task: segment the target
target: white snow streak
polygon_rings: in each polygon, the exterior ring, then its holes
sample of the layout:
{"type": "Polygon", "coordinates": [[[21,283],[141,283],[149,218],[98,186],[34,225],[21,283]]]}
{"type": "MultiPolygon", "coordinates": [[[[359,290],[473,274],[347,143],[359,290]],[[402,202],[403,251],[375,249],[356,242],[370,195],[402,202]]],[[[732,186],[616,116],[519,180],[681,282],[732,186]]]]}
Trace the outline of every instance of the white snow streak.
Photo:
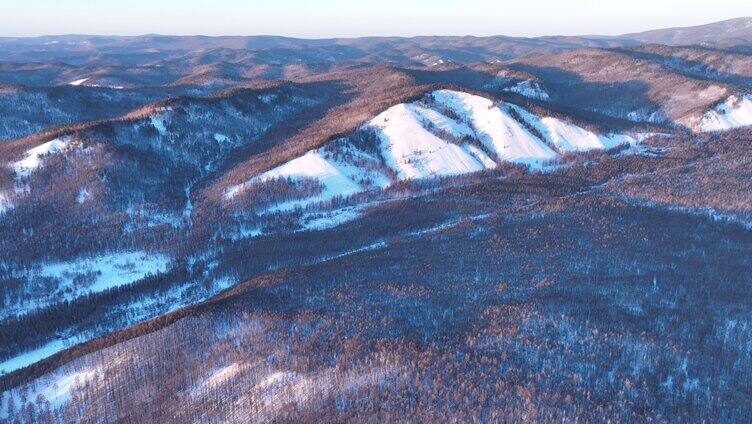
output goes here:
{"type": "Polygon", "coordinates": [[[350,207],[337,210],[327,213],[320,214],[314,217],[308,217],[303,220],[302,224],[304,229],[311,230],[323,230],[333,228],[358,218],[360,214],[357,208],[350,207]]]}
{"type": "Polygon", "coordinates": [[[216,371],[203,382],[202,386],[215,386],[221,384],[226,381],[238,374],[241,369],[241,364],[236,362],[220,369],[216,371]]]}
{"type": "Polygon", "coordinates": [[[68,83],[68,85],[75,86],[79,86],[86,82],[89,78],[87,77],[88,78],[84,78],[73,81],[68,83]]]}

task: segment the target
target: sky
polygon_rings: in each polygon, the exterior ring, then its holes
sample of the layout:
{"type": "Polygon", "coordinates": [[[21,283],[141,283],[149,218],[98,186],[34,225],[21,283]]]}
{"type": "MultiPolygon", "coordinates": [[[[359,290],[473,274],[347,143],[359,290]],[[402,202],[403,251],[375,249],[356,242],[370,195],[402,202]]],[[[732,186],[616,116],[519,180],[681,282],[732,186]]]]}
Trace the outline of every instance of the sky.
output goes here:
{"type": "Polygon", "coordinates": [[[666,27],[695,25],[744,16],[752,16],[752,0],[558,0],[415,0],[192,0],[0,0],[0,36],[26,36],[72,34],[135,35],[150,33],[181,35],[279,35],[309,38],[370,36],[459,35],[500,35],[523,36],[559,35],[614,35],[666,27]]]}

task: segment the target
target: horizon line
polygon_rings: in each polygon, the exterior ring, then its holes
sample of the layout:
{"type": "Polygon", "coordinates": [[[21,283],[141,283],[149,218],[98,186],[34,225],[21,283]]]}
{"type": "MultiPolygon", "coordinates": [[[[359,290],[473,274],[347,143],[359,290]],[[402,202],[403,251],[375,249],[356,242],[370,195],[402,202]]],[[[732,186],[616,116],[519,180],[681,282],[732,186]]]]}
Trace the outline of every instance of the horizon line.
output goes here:
{"type": "Polygon", "coordinates": [[[0,39],[27,39],[57,37],[94,37],[117,38],[133,38],[153,36],[160,37],[192,37],[215,38],[250,38],[255,37],[278,38],[295,40],[314,41],[340,40],[347,39],[392,38],[398,38],[402,39],[439,37],[444,38],[488,38],[499,37],[523,39],[560,38],[600,38],[604,39],[624,37],[654,31],[683,29],[700,27],[746,19],[752,19],[752,16],[741,16],[732,18],[695,25],[662,27],[640,31],[610,35],[600,34],[580,34],[574,35],[550,34],[533,36],[496,34],[482,35],[465,34],[461,35],[422,34],[414,35],[370,35],[348,36],[307,36],[260,34],[232,34],[210,35],[197,33],[193,34],[183,34],[157,33],[153,32],[134,34],[73,33],[26,35],[0,35],[0,39]]]}

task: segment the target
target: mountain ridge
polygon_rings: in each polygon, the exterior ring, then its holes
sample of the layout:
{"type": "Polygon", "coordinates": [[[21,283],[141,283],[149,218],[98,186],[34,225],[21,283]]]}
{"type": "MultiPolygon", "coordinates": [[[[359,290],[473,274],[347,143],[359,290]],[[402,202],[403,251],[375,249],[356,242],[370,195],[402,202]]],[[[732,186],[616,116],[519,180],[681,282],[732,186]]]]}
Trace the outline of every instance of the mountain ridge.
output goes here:
{"type": "MultiPolygon", "coordinates": [[[[245,48],[267,48],[289,46],[303,44],[311,45],[344,44],[363,42],[378,42],[403,40],[491,40],[496,39],[554,41],[575,41],[588,40],[593,42],[623,39],[625,41],[653,42],[660,43],[656,38],[669,36],[673,33],[681,33],[685,37],[689,33],[705,32],[704,37],[713,38],[713,30],[722,30],[726,33],[739,30],[740,28],[752,30],[752,17],[738,17],[729,19],[694,25],[678,26],[612,35],[593,34],[571,35],[512,36],[501,34],[480,36],[468,34],[464,35],[446,35],[382,36],[336,37],[312,38],[264,34],[256,35],[178,35],[153,33],[132,35],[65,34],[15,37],[11,36],[0,36],[0,42],[25,42],[43,41],[48,43],[56,40],[61,41],[118,42],[122,45],[125,42],[147,41],[152,42],[189,41],[196,40],[226,41],[231,45],[237,45],[241,42],[246,41],[245,48]]],[[[695,44],[700,41],[694,41],[689,44],[695,44]]]]}
{"type": "Polygon", "coordinates": [[[302,41],[281,37],[50,37],[25,41],[0,39],[0,352],[0,421],[19,422],[267,422],[386,422],[409,416],[423,421],[748,422],[752,408],[748,385],[752,378],[752,267],[752,42],[745,48],[747,18],[697,28],[668,30],[636,37],[396,37],[302,41]],[[700,40],[686,47],[654,43],[663,37],[673,42],[700,40]]]}

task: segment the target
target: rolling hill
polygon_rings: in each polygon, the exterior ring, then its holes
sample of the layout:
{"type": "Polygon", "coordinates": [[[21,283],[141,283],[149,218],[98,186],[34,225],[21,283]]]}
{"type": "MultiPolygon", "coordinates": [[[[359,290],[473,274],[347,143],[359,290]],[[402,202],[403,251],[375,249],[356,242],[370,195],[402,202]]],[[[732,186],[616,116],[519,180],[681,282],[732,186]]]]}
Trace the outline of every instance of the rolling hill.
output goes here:
{"type": "Polygon", "coordinates": [[[280,37],[72,36],[0,39],[0,341],[0,422],[242,422],[250,420],[274,422],[426,421],[747,422],[751,412],[752,317],[750,304],[752,97],[747,19],[693,28],[663,30],[617,37],[438,37],[307,40],[280,37]]]}

